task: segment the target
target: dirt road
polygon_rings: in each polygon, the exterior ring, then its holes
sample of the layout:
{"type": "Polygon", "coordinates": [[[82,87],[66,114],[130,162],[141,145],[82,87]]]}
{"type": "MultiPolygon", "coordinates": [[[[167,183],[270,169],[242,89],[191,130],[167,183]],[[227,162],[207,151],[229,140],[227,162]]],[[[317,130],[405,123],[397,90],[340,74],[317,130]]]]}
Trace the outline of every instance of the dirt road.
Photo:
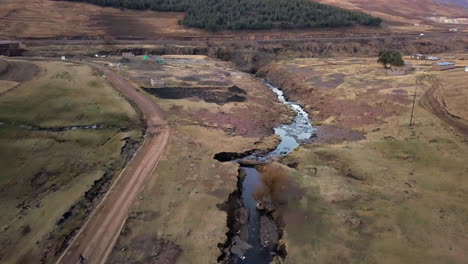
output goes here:
{"type": "Polygon", "coordinates": [[[443,99],[438,93],[438,89],[440,89],[441,84],[436,80],[431,80],[430,83],[431,87],[424,93],[420,101],[421,106],[432,113],[440,119],[444,121],[458,132],[462,137],[468,138],[468,121],[461,118],[452,114],[448,111],[444,105],[443,99]]]}
{"type": "Polygon", "coordinates": [[[159,161],[165,147],[169,134],[169,130],[163,116],[163,112],[155,102],[134,87],[118,74],[100,65],[88,63],[103,72],[110,81],[123,95],[136,104],[143,113],[147,127],[145,138],[134,158],[130,161],[118,177],[101,202],[59,259],[56,263],[71,264],[80,263],[80,254],[86,259],[85,263],[91,263],[95,264],[104,263],[111,252],[119,235],[128,214],[129,209],[138,193],[142,188],[145,182],[153,173],[159,161]]]}
{"type": "MultiPolygon", "coordinates": [[[[419,39],[419,33],[412,33],[400,34],[392,33],[337,35],[328,36],[320,35],[315,35],[306,33],[300,34],[291,34],[287,35],[281,32],[281,34],[239,35],[222,34],[211,36],[185,36],[181,37],[171,36],[162,36],[157,39],[127,39],[114,39],[112,43],[108,43],[104,40],[99,38],[89,38],[85,37],[73,39],[48,38],[40,39],[21,39],[22,43],[28,46],[70,45],[126,45],[162,45],[166,44],[171,45],[204,45],[208,41],[220,41],[232,43],[241,42],[241,43],[250,42],[262,44],[270,43],[293,42],[322,41],[335,41],[358,40],[378,40],[393,39],[397,38],[402,39],[419,39]]],[[[443,39],[462,39],[466,37],[466,33],[457,34],[436,32],[437,33],[426,33],[424,39],[430,40],[443,39]]]]}

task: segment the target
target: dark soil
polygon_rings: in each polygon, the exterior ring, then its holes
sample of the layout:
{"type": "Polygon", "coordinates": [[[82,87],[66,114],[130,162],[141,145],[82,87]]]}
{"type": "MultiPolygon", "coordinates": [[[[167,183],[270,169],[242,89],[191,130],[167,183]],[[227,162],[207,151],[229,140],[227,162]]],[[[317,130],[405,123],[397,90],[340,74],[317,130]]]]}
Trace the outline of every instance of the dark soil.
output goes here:
{"type": "Polygon", "coordinates": [[[128,163],[133,156],[135,154],[139,147],[140,143],[139,141],[129,137],[125,137],[127,138],[124,138],[125,142],[125,144],[121,149],[121,156],[122,154],[125,158],[125,163],[128,163]]]}
{"type": "Polygon", "coordinates": [[[272,251],[272,252],[276,250],[279,242],[279,232],[276,224],[272,217],[267,215],[263,215],[260,219],[260,236],[261,244],[265,247],[269,249],[267,250],[272,251]]]}
{"type": "Polygon", "coordinates": [[[229,230],[226,235],[227,235],[227,240],[223,243],[219,243],[217,247],[221,250],[221,254],[217,260],[220,263],[231,263],[230,260],[235,259],[235,256],[231,255],[230,248],[234,239],[238,233],[244,233],[243,237],[247,238],[249,236],[245,232],[241,232],[242,226],[245,227],[248,222],[248,214],[243,210],[241,194],[242,186],[242,182],[245,177],[245,173],[243,170],[239,170],[239,173],[237,185],[237,189],[229,195],[228,199],[225,203],[217,205],[219,210],[223,211],[227,213],[227,221],[226,225],[229,230]]]}
{"type": "MultiPolygon", "coordinates": [[[[150,36],[155,34],[154,29],[143,23],[134,17],[129,16],[124,13],[120,14],[104,13],[104,12],[98,16],[92,17],[92,21],[96,21],[96,25],[104,29],[108,36],[125,37],[129,38],[133,37],[150,36]]],[[[112,37],[108,37],[107,44],[112,44],[114,40],[112,37]]]]}
{"type": "Polygon", "coordinates": [[[259,150],[257,149],[253,149],[241,153],[233,152],[222,152],[215,154],[213,158],[221,162],[226,162],[231,161],[245,157],[252,154],[257,151],[259,150]]]}
{"type": "MultiPolygon", "coordinates": [[[[122,166],[128,162],[135,153],[135,149],[138,148],[140,142],[128,138],[125,139],[126,143],[120,152],[124,155],[124,160],[123,164],[110,164],[107,172],[104,173],[102,177],[95,181],[91,187],[77,203],[76,203],[66,212],[62,216],[57,222],[53,231],[49,233],[47,240],[40,242],[43,243],[47,243],[46,249],[43,252],[41,259],[41,263],[45,263],[49,262],[60,255],[68,246],[70,242],[78,231],[81,225],[102,199],[109,189],[115,175],[116,167],[122,166]]],[[[42,173],[33,177],[33,181],[36,182],[40,180],[42,173]]],[[[157,217],[157,215],[151,215],[148,217],[157,217]]],[[[161,263],[172,263],[170,262],[158,262],[161,263]]]]}
{"type": "Polygon", "coordinates": [[[246,94],[245,90],[242,89],[235,85],[234,85],[229,88],[228,89],[229,92],[237,93],[242,94],[246,94]]]}
{"type": "Polygon", "coordinates": [[[36,65],[32,63],[25,62],[11,61],[0,60],[0,80],[5,80],[9,81],[22,82],[30,80],[36,76],[40,72],[40,68],[36,65]]]}
{"type": "Polygon", "coordinates": [[[228,88],[226,87],[180,87],[154,88],[144,88],[144,90],[151,94],[163,99],[182,99],[186,98],[197,97],[207,102],[214,103],[221,105],[231,102],[243,102],[247,99],[242,95],[246,92],[237,86],[233,86],[228,88]]]}

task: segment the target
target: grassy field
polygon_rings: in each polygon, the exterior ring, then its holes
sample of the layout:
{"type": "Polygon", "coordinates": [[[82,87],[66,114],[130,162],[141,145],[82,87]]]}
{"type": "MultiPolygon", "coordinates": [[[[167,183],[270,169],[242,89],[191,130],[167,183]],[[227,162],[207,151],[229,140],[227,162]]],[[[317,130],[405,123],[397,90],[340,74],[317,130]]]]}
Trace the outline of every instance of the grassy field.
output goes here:
{"type": "Polygon", "coordinates": [[[126,138],[137,140],[141,137],[141,126],[139,114],[107,82],[101,75],[86,66],[57,62],[27,62],[40,66],[40,73],[28,81],[20,82],[18,87],[0,95],[0,157],[0,206],[3,212],[0,218],[0,263],[29,263],[43,261],[47,262],[61,246],[68,234],[82,224],[83,219],[95,204],[95,199],[102,195],[94,189],[105,175],[108,180],[123,167],[127,154],[125,150],[126,138]],[[84,125],[98,125],[99,129],[81,129],[61,131],[38,130],[35,128],[59,128],[84,125]],[[63,217],[75,204],[76,211],[63,217]]]}
{"type": "MultiPolygon", "coordinates": [[[[402,76],[387,76],[381,67],[369,59],[352,58],[323,60],[313,59],[284,60],[279,67],[286,72],[276,80],[290,87],[287,95],[309,105],[308,110],[324,123],[323,127],[332,126],[358,131],[365,135],[365,139],[357,141],[330,140],[328,144],[311,144],[301,147],[280,162],[287,168],[291,185],[299,197],[289,200],[282,208],[285,225],[285,241],[288,254],[285,263],[466,263],[468,242],[467,231],[468,207],[466,203],[468,188],[467,141],[443,121],[421,107],[417,102],[429,87],[419,86],[413,126],[409,126],[411,107],[411,95],[416,89],[416,77],[422,74],[431,74],[440,80],[445,107],[462,118],[467,119],[465,108],[466,93],[460,91],[466,74],[461,68],[443,72],[433,72],[425,62],[412,61],[416,67],[415,72],[402,76]]],[[[444,59],[456,61],[467,54],[442,54],[444,59]]]]}

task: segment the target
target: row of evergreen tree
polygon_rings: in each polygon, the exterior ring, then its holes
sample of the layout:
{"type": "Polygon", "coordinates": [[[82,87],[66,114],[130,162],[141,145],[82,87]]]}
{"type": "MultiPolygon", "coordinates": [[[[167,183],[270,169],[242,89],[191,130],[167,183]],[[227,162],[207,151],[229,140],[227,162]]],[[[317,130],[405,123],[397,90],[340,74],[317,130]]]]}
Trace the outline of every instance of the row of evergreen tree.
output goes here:
{"type": "Polygon", "coordinates": [[[348,10],[307,0],[68,0],[66,1],[86,2],[98,5],[141,10],[176,11],[185,11],[186,13],[182,23],[187,26],[215,30],[231,29],[235,30],[248,29],[270,29],[274,27],[289,28],[306,28],[339,27],[357,25],[377,26],[383,21],[379,18],[360,12],[348,10]]]}

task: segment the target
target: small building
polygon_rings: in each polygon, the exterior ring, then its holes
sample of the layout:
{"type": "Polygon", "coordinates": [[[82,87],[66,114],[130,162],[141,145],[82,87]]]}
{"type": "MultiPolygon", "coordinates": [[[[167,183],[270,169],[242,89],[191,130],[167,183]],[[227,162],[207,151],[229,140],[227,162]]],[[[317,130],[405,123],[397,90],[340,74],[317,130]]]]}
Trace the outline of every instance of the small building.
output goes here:
{"type": "Polygon", "coordinates": [[[433,63],[432,68],[433,70],[440,71],[454,69],[455,67],[455,63],[451,62],[439,62],[434,64],[433,63]]]}
{"type": "Polygon", "coordinates": [[[468,66],[465,67],[465,72],[468,72],[468,66]]]}
{"type": "Polygon", "coordinates": [[[426,56],[422,54],[415,54],[411,56],[412,59],[421,60],[425,60],[426,58],[426,56]]]}
{"type": "Polygon", "coordinates": [[[430,56],[426,58],[428,59],[426,60],[435,61],[440,60],[440,57],[436,56],[430,56]]]}
{"type": "Polygon", "coordinates": [[[163,79],[156,79],[156,80],[152,78],[150,78],[150,82],[152,87],[164,87],[166,83],[167,82],[163,79]]]}
{"type": "Polygon", "coordinates": [[[20,56],[24,50],[24,46],[20,41],[0,40],[0,55],[11,56],[20,56]]]}
{"type": "Polygon", "coordinates": [[[123,52],[122,55],[123,58],[129,59],[135,56],[134,55],[132,52],[123,52]]]}

